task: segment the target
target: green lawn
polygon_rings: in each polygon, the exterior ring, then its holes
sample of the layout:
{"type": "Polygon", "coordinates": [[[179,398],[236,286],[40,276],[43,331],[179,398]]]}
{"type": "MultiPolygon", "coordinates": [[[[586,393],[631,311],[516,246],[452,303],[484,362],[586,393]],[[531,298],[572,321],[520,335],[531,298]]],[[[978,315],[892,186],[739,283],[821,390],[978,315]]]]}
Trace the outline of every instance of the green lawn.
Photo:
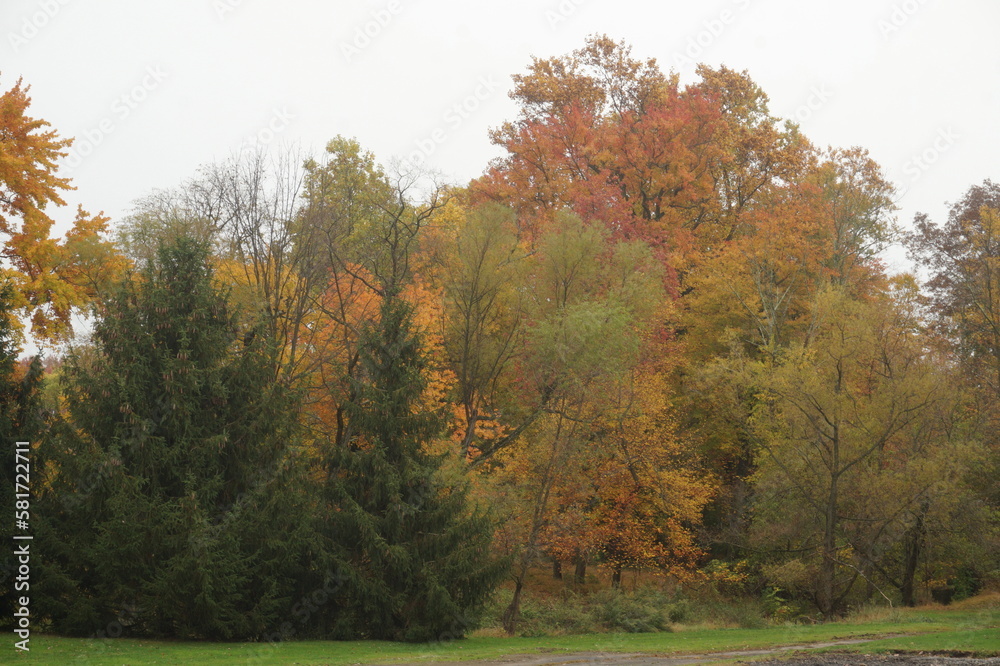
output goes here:
{"type": "Polygon", "coordinates": [[[874,642],[858,646],[836,648],[868,652],[892,650],[957,650],[1000,655],[1000,603],[994,598],[991,603],[970,604],[954,608],[905,609],[862,621],[854,620],[818,625],[786,625],[753,630],[689,628],[667,633],[645,634],[595,634],[541,638],[503,638],[479,637],[427,645],[416,645],[379,642],[340,642],[310,641],[273,644],[171,642],[164,641],[71,639],[52,636],[33,636],[30,654],[14,653],[12,636],[0,657],[0,663],[61,664],[357,664],[484,659],[519,653],[604,651],[609,652],[703,653],[810,643],[862,637],[879,638],[874,642]]]}

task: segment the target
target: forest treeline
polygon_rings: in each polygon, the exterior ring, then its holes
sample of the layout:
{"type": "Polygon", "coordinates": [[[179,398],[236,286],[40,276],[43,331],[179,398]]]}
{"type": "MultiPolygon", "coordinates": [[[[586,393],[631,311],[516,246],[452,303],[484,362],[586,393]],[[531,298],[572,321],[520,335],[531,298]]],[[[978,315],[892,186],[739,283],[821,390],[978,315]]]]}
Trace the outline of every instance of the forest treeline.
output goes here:
{"type": "MultiPolygon", "coordinates": [[[[0,99],[0,227],[5,239],[0,381],[3,440],[31,440],[34,548],[31,594],[35,626],[66,634],[268,639],[306,637],[430,640],[467,634],[504,583],[502,625],[514,634],[533,571],[585,580],[597,567],[608,586],[619,587],[628,571],[677,590],[711,587],[732,595],[776,598],[826,620],[866,602],[904,603],[965,596],[1000,578],[1000,406],[1000,184],[971,184],[939,222],[919,214],[908,232],[895,221],[895,187],[862,147],[818,149],[793,124],[771,115],[766,95],[745,72],[700,66],[691,85],[604,36],[567,55],[536,60],[512,81],[519,116],[490,132],[502,155],[466,185],[443,184],[401,162],[385,166],[354,140],[336,136],[321,155],[257,152],[205,167],[183,186],[149,194],[118,224],[81,210],[65,238],[50,238],[52,208],[71,184],[56,171],[68,142],[28,114],[28,88],[19,82],[0,99]],[[22,321],[38,339],[65,343],[63,354],[19,362],[22,321]],[[880,256],[903,242],[921,275],[888,274],[880,256]],[[72,337],[71,314],[92,312],[93,331],[72,337]]],[[[13,464],[4,465],[4,495],[13,507],[13,464]]],[[[14,565],[10,560],[0,588],[11,601],[14,565]]]]}

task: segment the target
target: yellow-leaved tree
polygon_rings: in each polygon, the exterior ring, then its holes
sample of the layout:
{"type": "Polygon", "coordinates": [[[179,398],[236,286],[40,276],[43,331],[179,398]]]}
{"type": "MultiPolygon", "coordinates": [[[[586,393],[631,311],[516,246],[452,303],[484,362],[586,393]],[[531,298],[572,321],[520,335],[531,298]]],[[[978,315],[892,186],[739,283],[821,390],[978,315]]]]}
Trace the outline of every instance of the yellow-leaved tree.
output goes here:
{"type": "Polygon", "coordinates": [[[58,160],[73,140],[60,138],[47,122],[30,117],[27,113],[31,100],[28,87],[20,80],[0,97],[0,233],[4,235],[2,251],[3,264],[0,268],[4,281],[13,287],[13,309],[30,319],[32,333],[41,340],[60,340],[71,332],[70,316],[74,308],[82,307],[97,297],[122,266],[110,243],[101,238],[109,220],[101,214],[92,216],[80,207],[71,228],[62,239],[50,237],[54,221],[45,210],[50,206],[66,206],[60,192],[74,189],[69,179],[58,175],[58,160]]]}

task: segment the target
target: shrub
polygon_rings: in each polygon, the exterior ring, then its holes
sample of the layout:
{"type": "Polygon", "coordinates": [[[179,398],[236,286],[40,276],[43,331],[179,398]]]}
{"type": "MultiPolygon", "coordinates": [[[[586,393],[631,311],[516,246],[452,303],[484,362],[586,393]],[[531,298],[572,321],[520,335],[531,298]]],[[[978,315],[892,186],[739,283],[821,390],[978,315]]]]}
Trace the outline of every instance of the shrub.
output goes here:
{"type": "Polygon", "coordinates": [[[750,629],[762,628],[768,624],[761,601],[749,598],[724,599],[716,596],[707,596],[694,602],[692,616],[693,621],[721,627],[736,627],[750,629]]]}
{"type": "Polygon", "coordinates": [[[627,593],[620,590],[611,589],[598,592],[590,597],[593,618],[610,630],[632,633],[652,632],[665,630],[669,621],[671,616],[679,617],[684,614],[679,605],[675,607],[672,599],[660,592],[653,590],[640,590],[633,593],[627,593]]]}
{"type": "MultiPolygon", "coordinates": [[[[578,596],[570,594],[560,598],[556,597],[540,599],[526,595],[522,602],[518,633],[521,637],[539,637],[553,635],[590,633],[601,630],[588,612],[586,606],[578,596]]],[[[499,626],[501,614],[507,605],[503,604],[490,609],[491,620],[499,626]]]]}

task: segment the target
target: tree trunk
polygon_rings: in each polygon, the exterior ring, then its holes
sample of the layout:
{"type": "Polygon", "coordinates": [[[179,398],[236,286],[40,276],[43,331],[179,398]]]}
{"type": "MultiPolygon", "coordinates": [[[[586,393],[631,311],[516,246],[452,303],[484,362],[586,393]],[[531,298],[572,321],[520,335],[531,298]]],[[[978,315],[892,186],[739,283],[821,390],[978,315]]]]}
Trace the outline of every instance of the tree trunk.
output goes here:
{"type": "Polygon", "coordinates": [[[832,620],[835,614],[834,602],[835,594],[834,590],[835,584],[836,558],[836,531],[837,523],[838,483],[839,475],[835,473],[831,476],[825,516],[823,550],[819,578],[819,587],[817,597],[819,609],[825,620],[832,620]]]}
{"type": "Polygon", "coordinates": [[[586,569],[587,565],[586,558],[581,555],[577,557],[574,576],[575,583],[584,585],[586,577],[586,569]]]}
{"type": "Polygon", "coordinates": [[[925,498],[920,505],[915,524],[907,531],[904,547],[904,570],[900,588],[903,605],[911,607],[915,606],[914,585],[925,528],[924,523],[925,517],[929,507],[928,502],[925,498]]]}
{"type": "Polygon", "coordinates": [[[561,561],[557,558],[553,558],[553,564],[552,575],[554,580],[563,580],[561,561]]]}
{"type": "Polygon", "coordinates": [[[512,600],[504,612],[502,619],[502,625],[505,632],[510,636],[514,635],[519,617],[519,611],[520,601],[523,584],[523,577],[519,577],[516,583],[514,593],[512,600]]]}
{"type": "Polygon", "coordinates": [[[622,573],[622,567],[620,563],[616,563],[613,570],[611,582],[613,589],[620,589],[621,585],[622,573]]]}

